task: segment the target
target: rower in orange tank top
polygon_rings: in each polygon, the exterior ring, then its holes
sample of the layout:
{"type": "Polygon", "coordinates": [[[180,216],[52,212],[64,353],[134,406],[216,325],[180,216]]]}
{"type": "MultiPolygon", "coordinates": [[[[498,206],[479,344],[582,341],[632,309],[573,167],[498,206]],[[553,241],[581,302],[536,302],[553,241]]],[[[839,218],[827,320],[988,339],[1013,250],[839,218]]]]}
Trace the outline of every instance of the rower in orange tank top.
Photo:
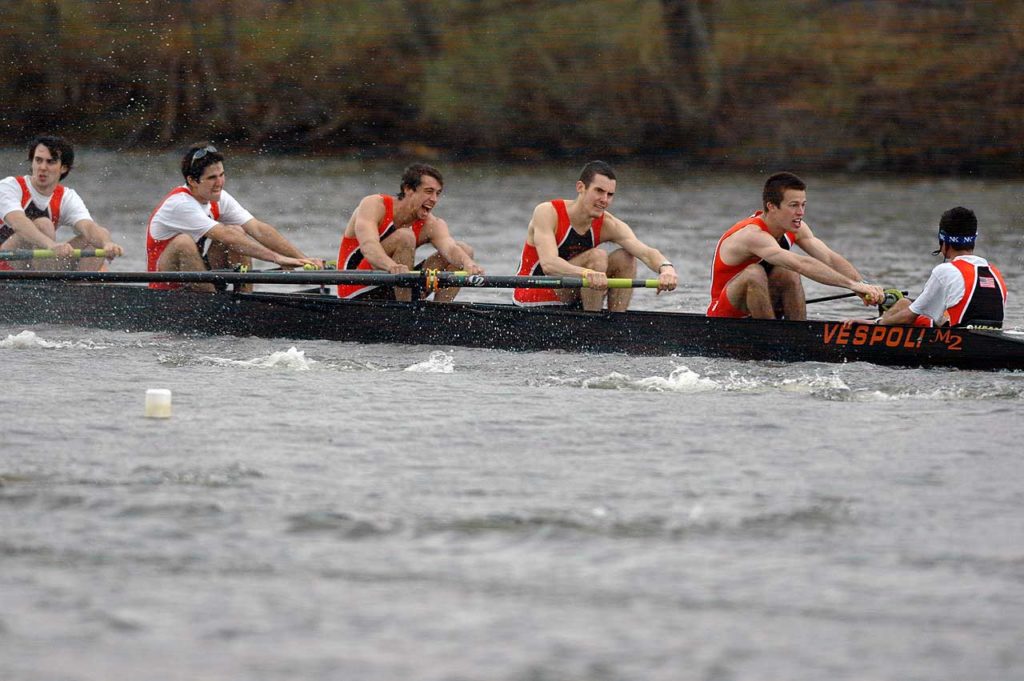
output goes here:
{"type": "Polygon", "coordinates": [[[858,271],[844,258],[830,249],[822,240],[817,238],[803,219],[806,203],[806,184],[792,173],[776,173],[766,180],[762,196],[764,210],[732,226],[719,240],[713,260],[711,298],[707,311],[710,317],[748,317],[771,319],[781,316],[791,320],[806,319],[806,310],[801,275],[824,284],[846,288],[860,295],[866,304],[876,304],[885,298],[881,288],[863,283],[858,271]],[[788,247],[797,244],[807,255],[795,254],[788,247]]]}

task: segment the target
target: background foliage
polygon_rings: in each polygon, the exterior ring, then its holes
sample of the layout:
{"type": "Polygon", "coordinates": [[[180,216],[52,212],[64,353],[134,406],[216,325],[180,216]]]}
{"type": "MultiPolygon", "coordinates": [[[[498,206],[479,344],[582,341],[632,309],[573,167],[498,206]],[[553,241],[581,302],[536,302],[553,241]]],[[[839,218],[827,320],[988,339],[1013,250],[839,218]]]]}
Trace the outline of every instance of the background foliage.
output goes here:
{"type": "Polygon", "coordinates": [[[180,146],[195,139],[213,138],[265,150],[344,151],[371,156],[399,153],[532,159],[572,155],[659,156],[730,167],[776,165],[899,171],[1020,173],[1024,167],[1024,4],[1016,0],[893,0],[218,0],[6,0],[0,8],[0,143],[16,145],[40,130],[60,131],[76,141],[118,148],[180,146]]]}

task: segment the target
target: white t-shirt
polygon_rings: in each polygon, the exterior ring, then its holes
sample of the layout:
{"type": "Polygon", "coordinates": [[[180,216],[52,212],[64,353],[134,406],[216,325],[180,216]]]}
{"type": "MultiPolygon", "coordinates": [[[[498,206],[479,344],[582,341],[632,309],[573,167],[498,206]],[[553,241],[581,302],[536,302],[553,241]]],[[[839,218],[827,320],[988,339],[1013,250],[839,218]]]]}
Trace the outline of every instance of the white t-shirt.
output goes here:
{"type": "Polygon", "coordinates": [[[211,229],[217,224],[242,225],[253,219],[253,215],[244,208],[226,190],[222,190],[218,204],[220,212],[220,219],[213,219],[211,203],[202,204],[189,193],[183,192],[173,194],[164,200],[154,214],[150,222],[150,233],[155,240],[161,241],[169,239],[181,233],[188,234],[196,243],[211,229]]]}
{"type": "MultiPolygon", "coordinates": [[[[965,293],[965,287],[963,277],[959,270],[949,262],[945,262],[935,267],[922,292],[910,305],[910,310],[916,314],[927,316],[937,323],[941,321],[947,310],[961,300],[965,293]]],[[[962,255],[953,260],[964,260],[978,266],[988,266],[987,260],[978,256],[970,255],[962,255]]]]}
{"type": "MultiPolygon", "coordinates": [[[[56,227],[66,226],[72,228],[81,220],[92,220],[91,216],[84,203],[75,190],[65,187],[60,206],[59,221],[56,227]]],[[[22,203],[22,188],[15,177],[10,176],[0,181],[0,222],[11,212],[24,210],[22,203]]],[[[29,176],[24,176],[31,196],[31,201],[40,211],[48,211],[52,195],[44,195],[39,192],[32,183],[29,176]]]]}

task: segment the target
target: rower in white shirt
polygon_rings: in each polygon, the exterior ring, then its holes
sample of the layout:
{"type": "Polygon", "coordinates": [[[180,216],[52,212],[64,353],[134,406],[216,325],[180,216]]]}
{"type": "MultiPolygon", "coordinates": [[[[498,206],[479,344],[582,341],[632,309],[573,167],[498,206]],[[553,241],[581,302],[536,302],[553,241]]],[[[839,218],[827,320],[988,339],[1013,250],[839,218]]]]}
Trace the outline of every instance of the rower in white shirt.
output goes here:
{"type": "MultiPolygon", "coordinates": [[[[323,260],[308,257],[271,225],[256,218],[225,190],[224,156],[208,142],[191,146],[182,159],[181,171],[186,183],[174,189],[159,204],[150,218],[147,231],[147,255],[148,271],[203,271],[211,269],[228,269],[238,266],[251,267],[252,257],[288,268],[311,266],[322,269],[323,260]]],[[[183,288],[182,284],[166,283],[151,283],[150,288],[167,289],[183,288]]],[[[213,284],[188,284],[185,288],[213,292],[213,284]]]]}
{"type": "Polygon", "coordinates": [[[75,258],[72,253],[77,249],[87,248],[104,249],[106,261],[124,254],[122,247],[113,241],[108,229],[96,223],[77,192],[61,184],[73,167],[75,155],[72,145],[61,137],[45,135],[34,138],[28,145],[28,158],[31,168],[31,175],[7,177],[0,182],[0,250],[33,249],[53,250],[56,260],[0,263],[2,269],[14,268],[99,270],[104,264],[104,258],[75,258]],[[62,226],[74,231],[74,236],[65,241],[59,240],[58,231],[62,226]]]}

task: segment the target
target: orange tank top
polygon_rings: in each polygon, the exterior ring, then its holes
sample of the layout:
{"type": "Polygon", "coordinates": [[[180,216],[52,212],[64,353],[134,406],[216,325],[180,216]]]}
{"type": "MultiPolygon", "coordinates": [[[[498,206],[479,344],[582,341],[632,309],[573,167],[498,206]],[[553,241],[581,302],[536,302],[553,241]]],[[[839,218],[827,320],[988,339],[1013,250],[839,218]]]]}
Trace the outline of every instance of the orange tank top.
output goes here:
{"type": "MultiPolygon", "coordinates": [[[[581,234],[572,228],[564,199],[555,199],[550,202],[556,211],[558,221],[555,234],[559,257],[568,260],[602,243],[601,236],[604,214],[592,220],[590,228],[585,233],[581,234]]],[[[514,301],[523,305],[548,304],[558,304],[560,300],[552,289],[525,289],[515,289],[514,301]]],[[[544,274],[539,262],[539,255],[534,245],[526,241],[523,248],[517,274],[521,276],[539,276],[544,274]]]]}
{"type": "MultiPolygon", "coordinates": [[[[749,217],[737,223],[728,229],[718,241],[714,254],[711,287],[711,300],[715,302],[724,289],[733,278],[751,264],[761,262],[761,258],[753,256],[736,264],[726,264],[721,257],[721,250],[724,243],[728,238],[740,230],[753,224],[771,236],[771,232],[762,218],[763,212],[759,210],[749,217]]],[[[786,232],[784,236],[790,244],[796,243],[796,232],[786,232]]]]}

